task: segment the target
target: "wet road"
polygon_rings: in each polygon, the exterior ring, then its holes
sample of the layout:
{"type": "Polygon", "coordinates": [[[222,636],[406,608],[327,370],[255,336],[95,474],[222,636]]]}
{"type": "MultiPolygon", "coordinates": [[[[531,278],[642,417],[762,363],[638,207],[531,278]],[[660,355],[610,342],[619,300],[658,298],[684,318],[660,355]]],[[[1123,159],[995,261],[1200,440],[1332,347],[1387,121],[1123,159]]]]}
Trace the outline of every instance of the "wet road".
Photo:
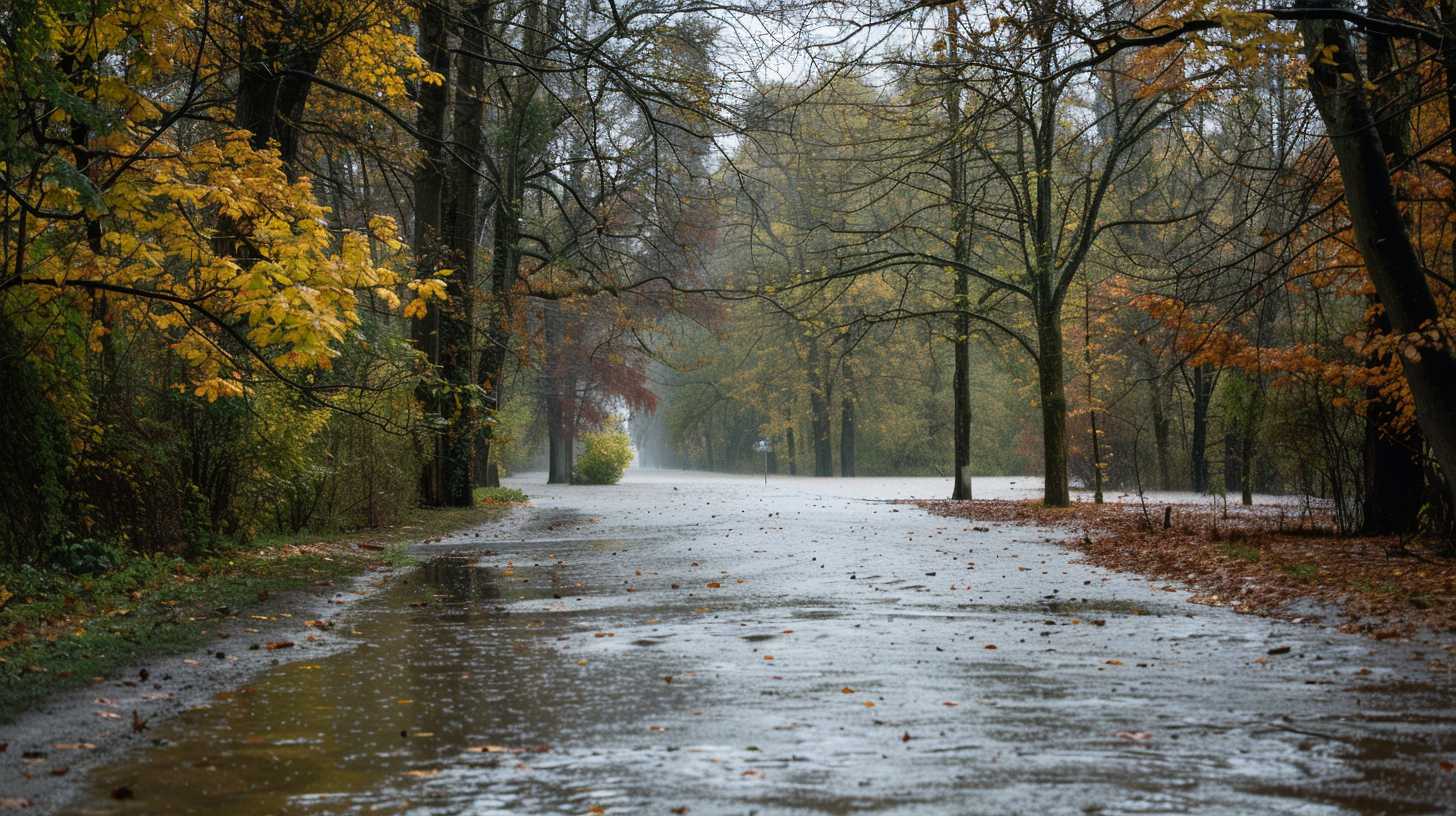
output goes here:
{"type": "Polygon", "coordinates": [[[939,495],[938,480],[779,481],[636,473],[613,488],[548,488],[525,481],[534,501],[528,522],[509,540],[454,539],[421,550],[422,567],[339,617],[336,632],[358,641],[353,650],[272,669],[249,686],[153,730],[158,744],[93,773],[68,813],[492,814],[1437,813],[1456,810],[1456,777],[1439,764],[1456,759],[1456,683],[1425,670],[1419,645],[1374,642],[1185,603],[1185,593],[1083,565],[1038,529],[940,518],[865,496],[939,495]],[[135,798],[110,798],[123,785],[135,798]]]}

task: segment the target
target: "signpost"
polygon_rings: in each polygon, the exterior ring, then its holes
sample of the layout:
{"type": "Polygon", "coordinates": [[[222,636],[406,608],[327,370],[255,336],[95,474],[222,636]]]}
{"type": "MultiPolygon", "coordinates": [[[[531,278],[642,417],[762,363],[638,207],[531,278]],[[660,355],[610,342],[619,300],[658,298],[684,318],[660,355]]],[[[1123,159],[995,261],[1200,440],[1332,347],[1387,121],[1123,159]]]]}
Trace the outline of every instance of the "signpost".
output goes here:
{"type": "Polygon", "coordinates": [[[768,481],[768,474],[769,454],[772,450],[772,445],[767,439],[761,439],[754,445],[754,451],[763,453],[764,461],[764,481],[766,485],[768,481]]]}

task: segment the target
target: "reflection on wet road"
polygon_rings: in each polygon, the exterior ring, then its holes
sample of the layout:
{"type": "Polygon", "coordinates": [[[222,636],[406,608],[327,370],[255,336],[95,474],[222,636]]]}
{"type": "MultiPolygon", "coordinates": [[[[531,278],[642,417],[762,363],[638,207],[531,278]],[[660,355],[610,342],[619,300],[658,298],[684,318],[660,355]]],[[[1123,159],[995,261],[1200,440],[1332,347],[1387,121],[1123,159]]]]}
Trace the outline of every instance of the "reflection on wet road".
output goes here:
{"type": "MultiPolygon", "coordinates": [[[[956,522],[799,482],[775,485],[674,474],[601,489],[528,487],[536,498],[535,518],[513,541],[457,539],[423,552],[420,568],[339,618],[339,628],[358,648],[309,662],[279,666],[250,685],[154,730],[158,744],[92,775],[74,813],[745,814],[960,813],[1437,813],[1456,804],[1456,780],[1439,763],[1456,757],[1456,697],[1449,678],[1432,677],[1413,650],[1186,604],[1182,594],[1078,564],[1034,529],[956,522]],[[109,792],[124,784],[136,797],[113,801],[109,792]]],[[[874,482],[858,479],[853,489],[873,494],[874,482]]]]}

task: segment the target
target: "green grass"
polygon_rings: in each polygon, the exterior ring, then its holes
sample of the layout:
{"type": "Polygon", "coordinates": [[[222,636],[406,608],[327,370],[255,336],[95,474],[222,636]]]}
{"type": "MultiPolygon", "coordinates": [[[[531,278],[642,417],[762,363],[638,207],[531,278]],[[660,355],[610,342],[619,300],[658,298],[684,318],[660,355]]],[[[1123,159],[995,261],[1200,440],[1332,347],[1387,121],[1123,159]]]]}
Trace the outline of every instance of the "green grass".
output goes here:
{"type": "Polygon", "coordinates": [[[1237,544],[1229,542],[1218,544],[1220,551],[1227,556],[1237,559],[1252,562],[1258,562],[1261,558],[1261,553],[1258,547],[1237,544]]]}
{"type": "Polygon", "coordinates": [[[196,649],[210,640],[223,617],[246,613],[273,595],[323,584],[358,574],[371,562],[403,567],[412,563],[408,543],[497,518],[507,512],[505,505],[491,504],[472,508],[416,511],[401,524],[386,529],[321,535],[270,536],[246,545],[235,545],[197,559],[132,555],[120,566],[102,574],[89,576],[29,568],[0,568],[0,723],[6,723],[50,694],[87,684],[134,663],[196,649]]]}
{"type": "Polygon", "coordinates": [[[1302,580],[1313,580],[1317,578],[1319,570],[1317,565],[1310,563],[1300,563],[1296,564],[1283,565],[1281,568],[1283,572],[1295,578],[1302,580]]]}

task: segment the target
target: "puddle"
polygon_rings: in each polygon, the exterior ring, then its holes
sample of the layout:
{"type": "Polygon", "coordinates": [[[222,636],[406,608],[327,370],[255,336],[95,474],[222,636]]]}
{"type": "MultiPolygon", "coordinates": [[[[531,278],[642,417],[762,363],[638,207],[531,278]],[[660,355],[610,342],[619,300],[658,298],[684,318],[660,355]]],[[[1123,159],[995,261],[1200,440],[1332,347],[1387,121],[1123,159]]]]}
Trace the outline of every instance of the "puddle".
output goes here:
{"type": "Polygon", "coordinates": [[[281,665],[248,686],[205,708],[192,710],[152,731],[154,746],[124,763],[94,772],[87,793],[66,813],[319,813],[398,812],[408,803],[420,813],[456,813],[468,801],[481,813],[518,811],[549,800],[564,805],[582,798],[583,775],[570,770],[577,762],[594,763],[555,746],[600,724],[599,707],[640,706],[624,687],[588,688],[577,682],[584,669],[552,648],[558,639],[579,630],[571,611],[538,615],[509,613],[506,604],[553,597],[566,585],[584,593],[565,567],[498,567],[471,556],[443,556],[429,561],[350,613],[361,642],[356,649],[313,661],[281,665]],[[124,785],[135,797],[117,802],[109,792],[124,785]],[[479,810],[483,791],[494,805],[479,810]]]}

